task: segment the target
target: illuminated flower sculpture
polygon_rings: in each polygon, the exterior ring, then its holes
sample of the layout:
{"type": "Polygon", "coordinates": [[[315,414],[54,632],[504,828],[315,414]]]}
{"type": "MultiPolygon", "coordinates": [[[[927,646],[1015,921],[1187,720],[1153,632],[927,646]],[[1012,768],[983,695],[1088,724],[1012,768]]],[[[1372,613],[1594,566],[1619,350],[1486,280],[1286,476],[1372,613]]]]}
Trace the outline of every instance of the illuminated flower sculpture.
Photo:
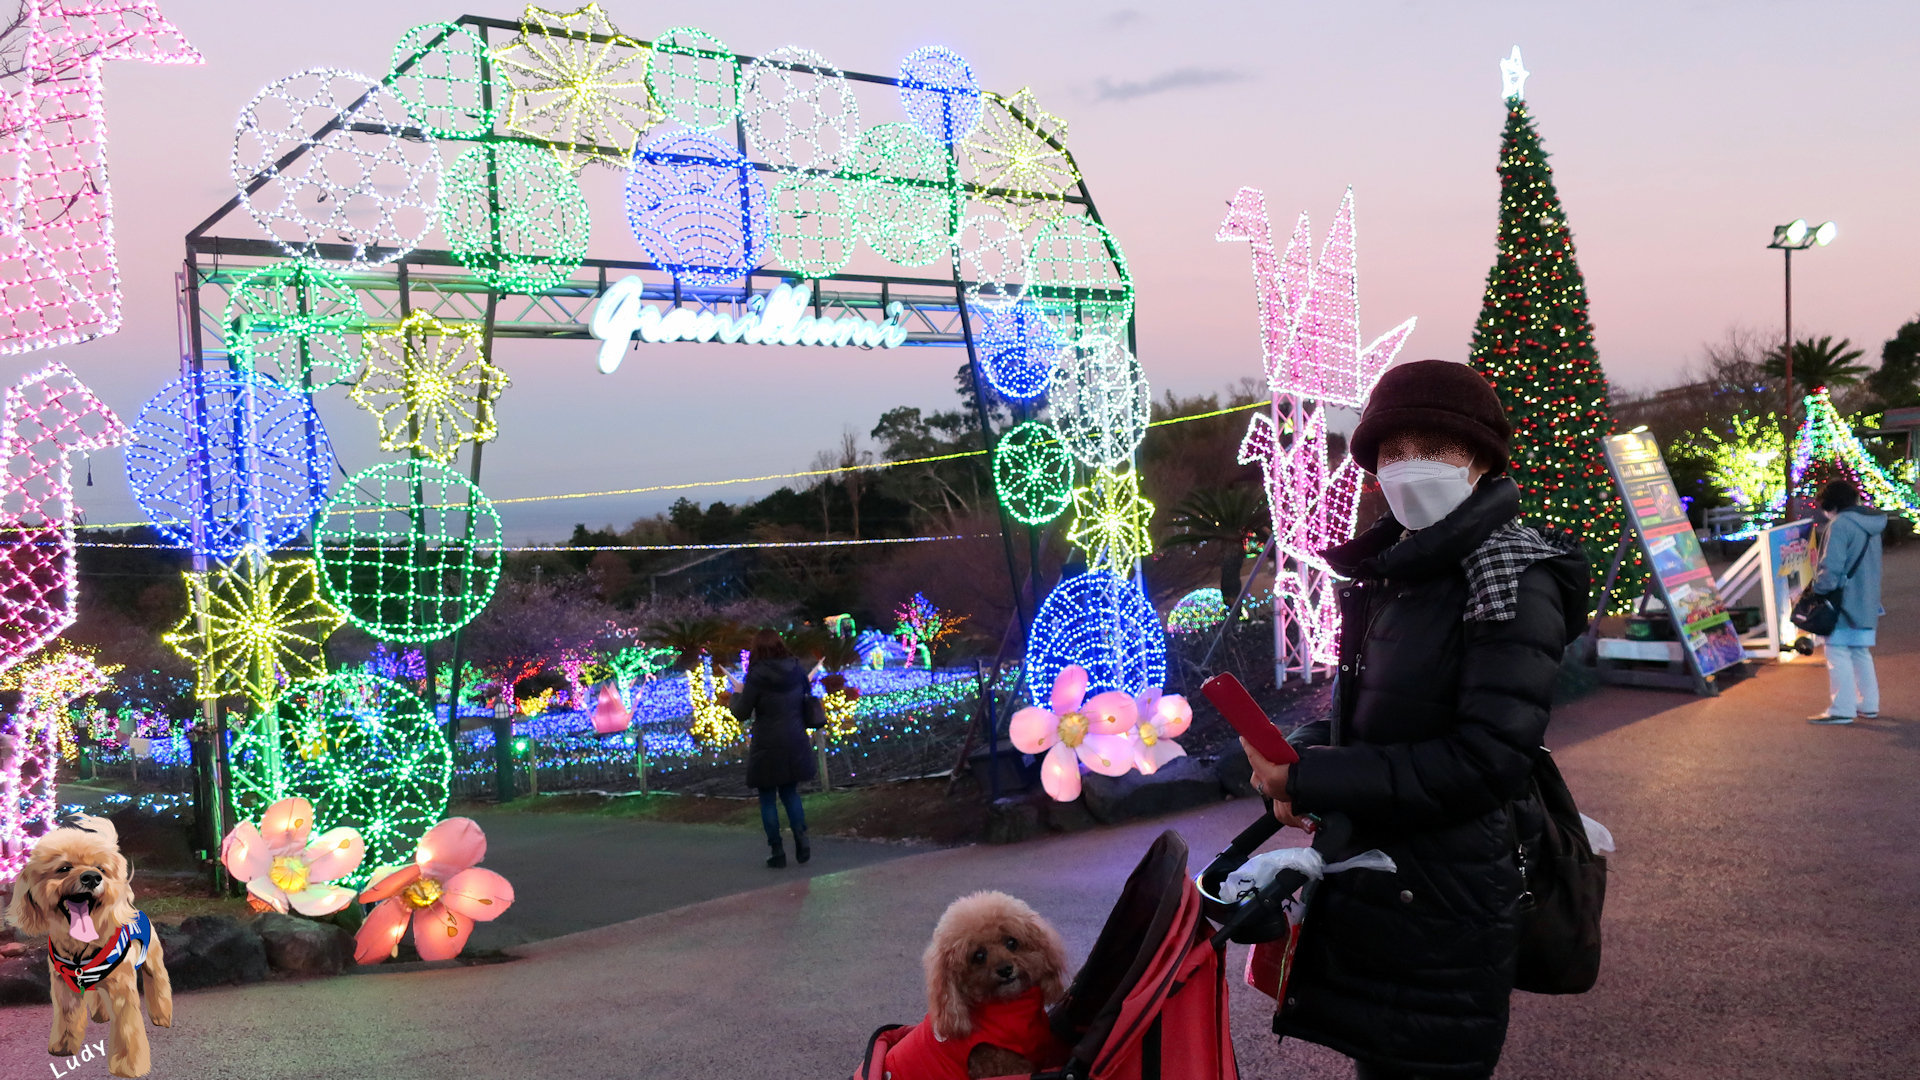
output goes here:
{"type": "Polygon", "coordinates": [[[509,98],[504,125],[511,132],[571,146],[555,154],[562,162],[575,169],[592,162],[623,167],[639,135],[660,118],[644,86],[647,52],[640,42],[621,34],[597,4],[590,4],[566,14],[528,5],[522,17],[520,36],[492,52],[491,62],[506,85],[509,98]]]}
{"type": "Polygon", "coordinates": [[[1107,691],[1086,699],[1089,673],[1075,664],[1063,669],[1054,682],[1049,706],[1031,706],[1017,711],[1009,720],[1009,739],[1024,754],[1046,754],[1041,767],[1043,787],[1053,799],[1064,802],[1078,798],[1081,792],[1080,765],[1106,776],[1120,776],[1135,766],[1135,756],[1127,735],[1137,724],[1139,715],[1134,697],[1122,691],[1107,691]]]}
{"type": "Polygon", "coordinates": [[[163,637],[180,655],[195,664],[197,679],[196,697],[205,700],[240,694],[257,705],[275,696],[285,683],[326,674],[322,642],[346,620],[344,614],[319,596],[315,563],[307,558],[269,560],[250,550],[232,564],[220,566],[204,574],[186,573],[190,607],[182,622],[163,637]]]}
{"type": "Polygon", "coordinates": [[[1136,562],[1152,552],[1149,525],[1155,506],[1140,495],[1137,471],[1116,472],[1105,469],[1095,470],[1088,486],[1074,491],[1075,518],[1068,531],[1068,540],[1083,551],[1088,570],[1108,570],[1118,574],[1129,574],[1136,562]]]}
{"type": "Polygon", "coordinates": [[[1215,239],[1249,243],[1257,287],[1266,375],[1273,404],[1271,414],[1255,413],[1238,455],[1242,463],[1259,463],[1265,474],[1279,571],[1275,585],[1276,640],[1283,645],[1275,666],[1283,672],[1303,672],[1335,660],[1337,625],[1330,571],[1317,552],[1351,538],[1362,472],[1350,457],[1329,469],[1325,407],[1360,407],[1415,327],[1411,318],[1364,346],[1360,342],[1352,191],[1346,193],[1315,264],[1307,218],[1302,214],[1283,258],[1276,252],[1263,192],[1243,187],[1235,196],[1215,239]]]}
{"type": "Polygon", "coordinates": [[[282,799],[268,807],[258,827],[241,821],[224,838],[221,849],[222,864],[237,881],[245,882],[249,900],[256,910],[292,911],[315,918],[339,911],[355,898],[352,890],[331,883],[358,870],[365,853],[365,843],[357,830],[342,825],[310,839],[315,813],[305,799],[282,799]]]}
{"type": "Polygon", "coordinates": [[[1068,129],[1065,121],[1040,109],[1030,89],[1023,89],[1008,99],[995,94],[983,94],[984,117],[965,145],[965,160],[972,180],[1002,193],[1018,217],[1059,211],[1062,198],[1081,180],[1078,172],[1064,150],[1068,129]]]}
{"type": "Polygon", "coordinates": [[[493,404],[510,383],[505,372],[487,360],[484,327],[475,323],[450,324],[418,311],[387,332],[365,337],[365,371],[349,396],[377,419],[381,448],[394,451],[414,449],[434,461],[450,463],[464,442],[487,442],[498,433],[493,404]]]}
{"type": "Polygon", "coordinates": [[[1185,755],[1184,749],[1173,740],[1183,734],[1191,724],[1192,708],[1182,695],[1165,695],[1160,688],[1154,687],[1141,694],[1136,701],[1138,720],[1131,734],[1134,752],[1134,764],[1142,774],[1151,774],[1171,760],[1185,755]]]}
{"type": "Polygon", "coordinates": [[[416,949],[423,960],[449,960],[462,951],[476,922],[497,919],[514,901],[514,890],[503,876],[477,866],[485,857],[486,839],[480,827],[469,818],[449,818],[432,827],[420,841],[410,865],[376,869],[371,885],[359,896],[362,902],[376,904],[356,935],[356,961],[361,964],[377,963],[393,954],[411,921],[416,949]]]}

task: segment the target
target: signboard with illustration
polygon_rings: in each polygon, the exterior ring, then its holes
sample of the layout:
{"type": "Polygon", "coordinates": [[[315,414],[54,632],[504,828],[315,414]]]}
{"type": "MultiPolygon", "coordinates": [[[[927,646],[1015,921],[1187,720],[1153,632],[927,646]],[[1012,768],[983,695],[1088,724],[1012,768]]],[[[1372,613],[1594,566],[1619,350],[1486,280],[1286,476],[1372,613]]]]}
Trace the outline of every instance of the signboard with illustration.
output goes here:
{"type": "Polygon", "coordinates": [[[1816,561],[1813,545],[1814,521],[1802,520],[1770,528],[1763,535],[1767,553],[1768,590],[1766,612],[1777,644],[1795,641],[1802,634],[1791,622],[1791,612],[1797,597],[1813,581],[1816,561]]]}
{"type": "Polygon", "coordinates": [[[1647,434],[1636,432],[1607,437],[1604,442],[1609,467],[1628,507],[1631,522],[1640,540],[1691,665],[1703,679],[1744,659],[1743,647],[1717,589],[1712,572],[1655,440],[1647,434]]]}

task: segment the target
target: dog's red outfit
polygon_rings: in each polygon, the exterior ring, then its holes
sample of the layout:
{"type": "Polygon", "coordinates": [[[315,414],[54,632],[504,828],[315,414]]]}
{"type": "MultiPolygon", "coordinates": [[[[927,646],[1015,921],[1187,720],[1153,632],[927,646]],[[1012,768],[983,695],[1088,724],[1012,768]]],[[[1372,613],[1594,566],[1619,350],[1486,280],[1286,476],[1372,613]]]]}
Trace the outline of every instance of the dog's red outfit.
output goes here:
{"type": "Polygon", "coordinates": [[[1035,1068],[1050,1068],[1063,1063],[1067,1054],[1051,1032],[1044,1009],[1042,990],[1037,986],[1013,998],[988,1002],[977,1007],[972,1014],[972,1030],[965,1036],[937,1038],[930,1014],[886,1052],[886,1070],[896,1080],[968,1080],[967,1060],[974,1047],[984,1044],[999,1047],[1024,1056],[1035,1063],[1035,1068]]]}

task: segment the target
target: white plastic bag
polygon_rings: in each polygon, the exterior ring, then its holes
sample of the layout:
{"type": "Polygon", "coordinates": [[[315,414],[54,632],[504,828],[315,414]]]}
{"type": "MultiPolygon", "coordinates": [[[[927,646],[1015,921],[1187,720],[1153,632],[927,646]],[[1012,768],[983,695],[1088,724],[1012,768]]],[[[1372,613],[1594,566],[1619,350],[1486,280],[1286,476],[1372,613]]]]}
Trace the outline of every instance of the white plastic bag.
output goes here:
{"type": "Polygon", "coordinates": [[[1305,874],[1310,881],[1319,881],[1327,874],[1338,873],[1353,869],[1371,869],[1393,872],[1398,869],[1391,858],[1378,849],[1370,850],[1352,858],[1328,865],[1320,853],[1309,847],[1299,847],[1274,850],[1253,856],[1240,867],[1229,874],[1221,886],[1222,895],[1215,898],[1227,903],[1234,903],[1268,885],[1284,870],[1296,870],[1305,874]]]}
{"type": "Polygon", "coordinates": [[[1604,825],[1582,813],[1581,817],[1590,846],[1594,852],[1604,854],[1612,853],[1616,850],[1613,835],[1604,825]]]}

